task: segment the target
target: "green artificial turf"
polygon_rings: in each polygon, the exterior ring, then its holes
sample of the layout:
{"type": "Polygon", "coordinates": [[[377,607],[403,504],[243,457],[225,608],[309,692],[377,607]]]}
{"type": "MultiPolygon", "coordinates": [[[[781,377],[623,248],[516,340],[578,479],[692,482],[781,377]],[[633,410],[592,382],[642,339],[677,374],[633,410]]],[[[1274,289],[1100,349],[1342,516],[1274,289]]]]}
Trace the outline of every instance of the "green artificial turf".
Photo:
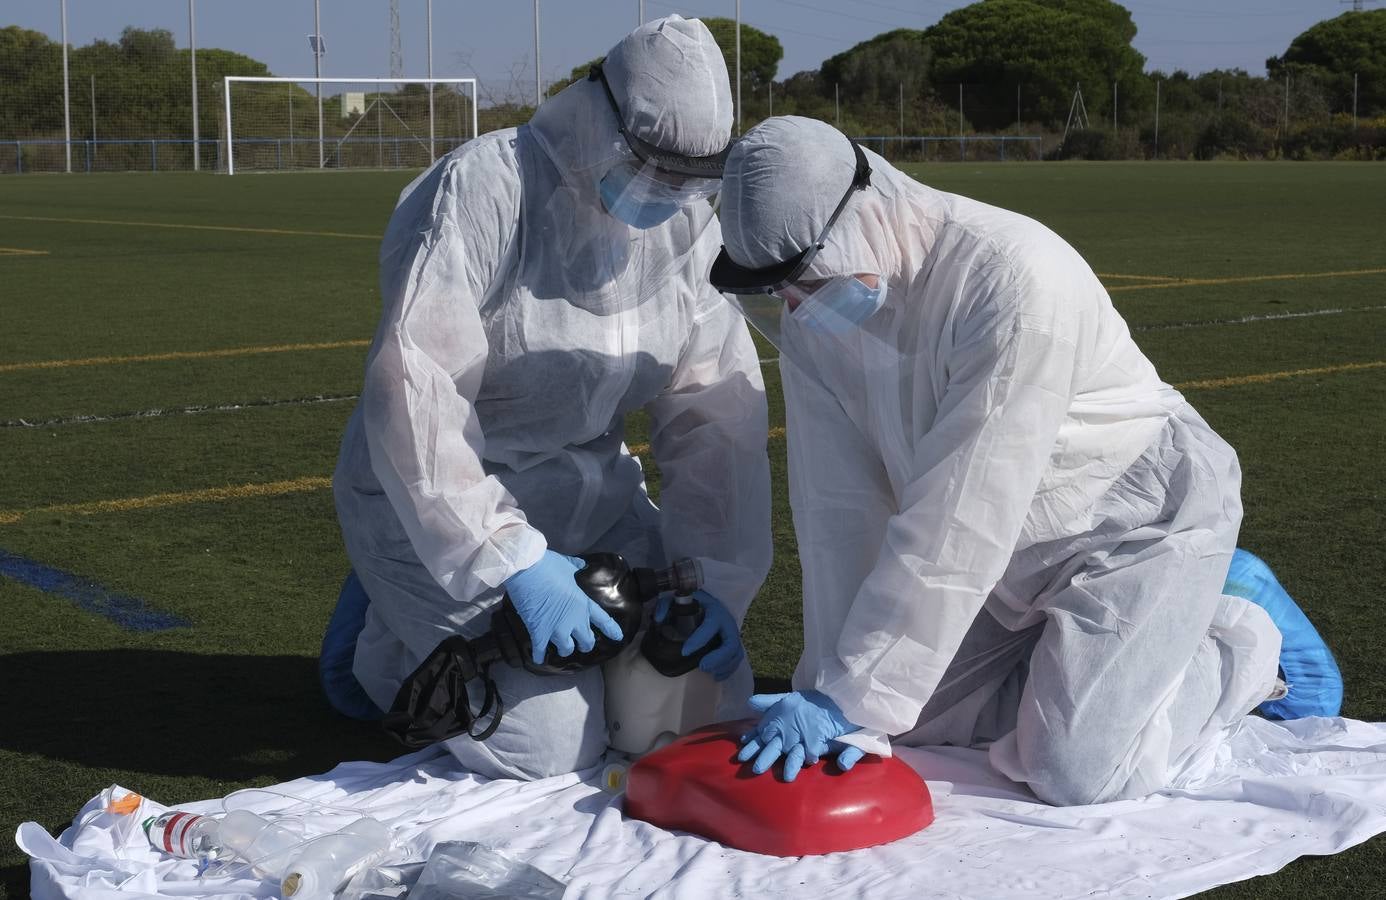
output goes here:
{"type": "MultiPolygon", "coordinates": [[[[376,317],[376,240],[409,173],[341,173],[329,175],[8,177],[0,192],[0,548],[87,577],[191,624],[158,634],[127,631],[60,598],[0,577],[0,836],[31,818],[57,833],[86,799],[114,781],[170,804],[325,770],[341,759],[389,759],[398,749],[378,735],[332,716],[318,696],[315,655],[346,564],[326,488],[376,317]],[[304,490],[216,500],[196,491],[275,482],[307,483],[304,490]],[[103,510],[94,502],[192,493],[184,498],[103,510]],[[71,361],[145,356],[156,359],[72,365],[71,361]]],[[[1386,361],[1386,271],[1386,173],[1371,164],[1111,164],[920,165],[910,172],[927,183],[1032,214],[1075,244],[1113,290],[1114,300],[1167,381],[1189,385],[1187,396],[1242,455],[1246,515],[1241,543],[1269,560],[1338,653],[1347,684],[1346,715],[1386,719],[1379,602],[1386,593],[1382,478],[1385,368],[1343,368],[1386,361]],[[1217,282],[1156,288],[1160,279],[1209,279],[1217,282]],[[1246,376],[1324,370],[1266,381],[1246,376]]],[[[777,556],[770,580],[747,619],[746,643],[760,677],[787,678],[799,653],[797,561],[784,487],[784,441],[772,439],[777,556]]],[[[1296,862],[1275,875],[1214,892],[1226,897],[1366,896],[1377,890],[1386,842],[1377,840],[1334,857],[1296,862]]],[[[0,897],[27,894],[27,865],[8,839],[0,843],[0,897]]],[[[772,426],[784,424],[776,371],[769,367],[772,426]]],[[[636,416],[629,440],[643,441],[645,424],[636,416]]]]}

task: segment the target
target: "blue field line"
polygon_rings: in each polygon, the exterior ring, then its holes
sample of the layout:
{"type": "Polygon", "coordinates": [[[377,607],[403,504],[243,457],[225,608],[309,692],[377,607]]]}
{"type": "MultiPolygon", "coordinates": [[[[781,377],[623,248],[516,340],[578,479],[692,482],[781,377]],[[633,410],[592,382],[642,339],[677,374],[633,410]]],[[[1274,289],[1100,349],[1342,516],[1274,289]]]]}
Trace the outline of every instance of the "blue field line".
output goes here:
{"type": "Polygon", "coordinates": [[[83,610],[97,614],[130,631],[151,632],[191,626],[189,622],[177,616],[149,609],[141,599],[110,591],[97,583],[9,552],[0,547],[0,577],[6,577],[42,591],[68,599],[83,610]]]}

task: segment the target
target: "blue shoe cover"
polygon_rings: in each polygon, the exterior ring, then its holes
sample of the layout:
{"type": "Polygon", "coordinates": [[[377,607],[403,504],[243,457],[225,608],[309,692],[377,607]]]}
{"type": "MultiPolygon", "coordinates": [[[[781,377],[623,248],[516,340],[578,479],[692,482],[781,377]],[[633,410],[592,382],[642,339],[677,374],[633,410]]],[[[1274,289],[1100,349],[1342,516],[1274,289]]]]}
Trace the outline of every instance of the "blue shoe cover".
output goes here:
{"type": "Polygon", "coordinates": [[[325,694],[331,706],[338,712],[350,718],[361,720],[380,720],[384,715],[369,698],[352,672],[358,638],[363,628],[370,601],[356,574],[352,570],[343,584],[336,607],[330,620],[323,640],[319,663],[320,680],[325,694]]]}
{"type": "Polygon", "coordinates": [[[1236,549],[1222,593],[1243,598],[1265,609],[1283,637],[1279,664],[1289,690],[1284,698],[1263,703],[1257,708],[1268,718],[1283,719],[1339,715],[1343,696],[1343,681],[1338,667],[1329,648],[1304,613],[1279,583],[1268,565],[1248,551],[1236,549]]]}

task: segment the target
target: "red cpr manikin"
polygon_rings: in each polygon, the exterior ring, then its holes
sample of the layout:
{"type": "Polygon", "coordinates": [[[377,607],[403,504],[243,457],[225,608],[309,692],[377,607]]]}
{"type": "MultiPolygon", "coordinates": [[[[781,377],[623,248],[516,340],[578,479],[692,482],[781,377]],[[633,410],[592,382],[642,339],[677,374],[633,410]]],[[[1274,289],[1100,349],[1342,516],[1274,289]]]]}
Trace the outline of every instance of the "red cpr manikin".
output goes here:
{"type": "Polygon", "coordinates": [[[749,764],[738,764],[739,736],[755,724],[750,720],[703,727],[638,760],[628,773],[625,813],[663,828],[694,833],[738,849],[775,856],[806,856],[858,849],[896,841],[928,826],[934,818],[931,796],[923,779],[899,758],[864,757],[849,773],[840,772],[829,759],[802,769],[794,782],[783,782],[781,762],[765,775],[751,776],[749,764]]]}

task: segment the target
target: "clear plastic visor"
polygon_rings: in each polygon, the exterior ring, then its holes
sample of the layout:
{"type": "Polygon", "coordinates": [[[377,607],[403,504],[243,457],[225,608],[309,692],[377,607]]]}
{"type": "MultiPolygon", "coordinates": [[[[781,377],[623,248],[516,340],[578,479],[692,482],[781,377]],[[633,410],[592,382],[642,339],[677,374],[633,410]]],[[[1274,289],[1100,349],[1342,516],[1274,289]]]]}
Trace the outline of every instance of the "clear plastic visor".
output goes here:
{"type": "Polygon", "coordinates": [[[670,203],[680,206],[688,206],[695,202],[706,200],[716,194],[721,184],[720,179],[709,179],[678,175],[661,169],[652,164],[640,162],[633,154],[625,154],[624,158],[609,170],[608,177],[613,178],[620,187],[620,194],[630,201],[645,204],[663,204],[670,203]]]}
{"type": "Polygon", "coordinates": [[[729,300],[755,329],[782,352],[786,349],[786,333],[802,329],[802,321],[815,301],[815,296],[836,289],[849,280],[856,279],[874,288],[879,284],[880,276],[870,273],[855,273],[822,278],[803,278],[767,293],[749,294],[726,294],[729,300]]]}

